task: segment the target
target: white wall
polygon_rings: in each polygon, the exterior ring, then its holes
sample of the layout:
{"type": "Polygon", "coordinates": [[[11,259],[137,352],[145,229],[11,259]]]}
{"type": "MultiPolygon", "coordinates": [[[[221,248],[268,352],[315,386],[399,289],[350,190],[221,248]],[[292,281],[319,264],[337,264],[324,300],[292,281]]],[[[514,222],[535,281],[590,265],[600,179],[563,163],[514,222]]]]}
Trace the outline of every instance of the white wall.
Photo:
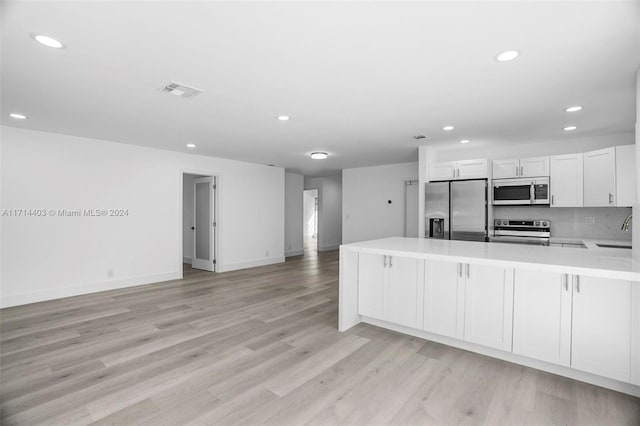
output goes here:
{"type": "Polygon", "coordinates": [[[344,244],[381,238],[397,236],[403,236],[404,232],[405,208],[405,180],[418,179],[418,162],[369,167],[344,169],[342,178],[343,190],[342,196],[343,214],[342,240],[344,244]]]}
{"type": "Polygon", "coordinates": [[[308,190],[304,191],[303,200],[303,208],[304,212],[303,225],[303,234],[305,238],[310,237],[315,237],[315,223],[316,219],[314,218],[315,212],[315,201],[318,195],[318,189],[308,190]]]}
{"type": "Polygon", "coordinates": [[[337,249],[342,242],[342,180],[340,176],[332,176],[328,177],[305,178],[305,189],[318,189],[319,206],[318,241],[318,250],[323,251],[337,249]]]}
{"type": "Polygon", "coordinates": [[[299,174],[289,172],[285,172],[285,256],[293,256],[303,254],[304,249],[303,244],[303,202],[304,176],[299,174]]]}
{"type": "Polygon", "coordinates": [[[2,217],[2,290],[0,305],[7,306],[177,278],[182,275],[182,172],[218,175],[218,260],[221,271],[284,261],[284,169],[184,153],[166,151],[72,136],[25,130],[4,126],[0,129],[1,138],[2,209],[129,209],[128,217],[2,217]]]}

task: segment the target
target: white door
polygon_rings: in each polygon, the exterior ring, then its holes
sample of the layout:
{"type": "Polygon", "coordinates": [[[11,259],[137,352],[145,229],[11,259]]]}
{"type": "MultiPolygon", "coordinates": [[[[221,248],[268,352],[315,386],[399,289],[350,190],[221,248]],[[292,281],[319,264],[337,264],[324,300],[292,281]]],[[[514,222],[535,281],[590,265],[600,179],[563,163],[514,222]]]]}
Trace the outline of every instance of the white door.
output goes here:
{"type": "Polygon", "coordinates": [[[424,324],[423,328],[427,331],[442,335],[459,339],[463,339],[464,325],[464,289],[463,264],[443,261],[427,261],[425,269],[424,314],[424,324]]]}
{"type": "Polygon", "coordinates": [[[466,277],[465,292],[465,317],[464,340],[506,351],[512,351],[513,289],[513,269],[479,265],[470,265],[466,264],[464,273],[466,277]]]}
{"type": "Polygon", "coordinates": [[[611,279],[579,276],[574,278],[573,309],[572,342],[571,367],[606,377],[626,382],[630,382],[631,370],[631,347],[632,301],[631,282],[611,279]]]}
{"type": "Polygon", "coordinates": [[[408,258],[396,256],[388,256],[388,265],[389,277],[387,285],[387,290],[383,293],[387,294],[388,308],[384,319],[394,323],[414,328],[421,328],[423,317],[424,262],[424,260],[412,258],[408,258]]]}
{"type": "Polygon", "coordinates": [[[194,181],[194,254],[192,262],[192,268],[199,269],[210,271],[215,271],[215,207],[215,177],[195,178],[194,181]]]}
{"type": "Polygon", "coordinates": [[[488,177],[488,159],[478,159],[476,160],[462,160],[456,162],[457,171],[456,178],[459,179],[479,179],[488,177]]]}
{"type": "Polygon", "coordinates": [[[383,319],[384,315],[384,300],[385,296],[384,292],[385,282],[387,278],[387,256],[365,253],[359,253],[358,278],[358,313],[367,316],[374,318],[383,319]]]}
{"type": "Polygon", "coordinates": [[[493,179],[512,178],[519,176],[519,159],[507,159],[505,160],[493,160],[493,179]]]}
{"type": "Polygon", "coordinates": [[[550,192],[551,194],[550,207],[583,207],[583,153],[579,154],[558,155],[550,157],[550,192]]]}
{"type": "Polygon", "coordinates": [[[520,164],[519,177],[532,177],[549,176],[549,156],[544,156],[542,157],[534,157],[524,158],[520,159],[520,164]]]}
{"type": "Polygon", "coordinates": [[[523,270],[517,269],[515,273],[514,290],[513,341],[513,352],[527,357],[565,366],[570,366],[571,346],[571,312],[572,286],[568,274],[523,270]]]}
{"type": "Polygon", "coordinates": [[[584,154],[584,207],[591,207],[614,206],[616,202],[615,199],[615,147],[589,152],[584,154]]]}
{"type": "Polygon", "coordinates": [[[404,230],[404,237],[417,238],[419,234],[418,228],[419,224],[418,212],[419,194],[418,190],[419,186],[419,182],[415,179],[410,181],[405,181],[405,207],[404,230]]]}
{"type": "Polygon", "coordinates": [[[455,178],[455,173],[456,171],[455,166],[455,162],[444,162],[440,163],[433,163],[428,166],[429,181],[437,181],[450,180],[455,178]]]}

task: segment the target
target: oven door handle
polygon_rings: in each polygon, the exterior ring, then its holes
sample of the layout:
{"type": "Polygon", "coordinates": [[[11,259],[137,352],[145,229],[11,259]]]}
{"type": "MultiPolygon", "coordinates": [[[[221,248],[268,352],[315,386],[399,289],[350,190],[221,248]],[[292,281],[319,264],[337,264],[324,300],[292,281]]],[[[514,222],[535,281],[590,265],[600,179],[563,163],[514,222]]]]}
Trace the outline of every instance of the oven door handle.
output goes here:
{"type": "Polygon", "coordinates": [[[535,183],[533,182],[531,182],[530,187],[530,200],[531,204],[535,204],[535,183]]]}

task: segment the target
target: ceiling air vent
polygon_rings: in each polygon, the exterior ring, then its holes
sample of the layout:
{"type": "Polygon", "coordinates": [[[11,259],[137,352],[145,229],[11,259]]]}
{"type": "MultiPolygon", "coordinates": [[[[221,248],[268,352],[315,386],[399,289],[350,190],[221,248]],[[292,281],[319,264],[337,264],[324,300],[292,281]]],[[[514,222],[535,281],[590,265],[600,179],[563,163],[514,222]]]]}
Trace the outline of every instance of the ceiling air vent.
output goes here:
{"type": "Polygon", "coordinates": [[[176,82],[171,81],[163,87],[163,91],[171,94],[175,96],[186,98],[190,98],[202,93],[202,90],[176,82]]]}

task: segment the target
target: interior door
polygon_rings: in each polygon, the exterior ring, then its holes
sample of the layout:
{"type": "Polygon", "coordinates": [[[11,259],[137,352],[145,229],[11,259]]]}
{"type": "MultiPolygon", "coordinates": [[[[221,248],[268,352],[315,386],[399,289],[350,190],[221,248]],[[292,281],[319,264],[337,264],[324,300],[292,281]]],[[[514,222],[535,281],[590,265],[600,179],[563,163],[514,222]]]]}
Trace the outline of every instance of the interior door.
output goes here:
{"type": "Polygon", "coordinates": [[[419,182],[415,180],[405,182],[405,207],[404,230],[404,237],[418,238],[418,206],[419,194],[418,195],[419,182]]]}
{"type": "Polygon", "coordinates": [[[211,177],[194,179],[194,241],[192,267],[198,269],[214,272],[215,270],[215,205],[215,178],[211,177]]]}

